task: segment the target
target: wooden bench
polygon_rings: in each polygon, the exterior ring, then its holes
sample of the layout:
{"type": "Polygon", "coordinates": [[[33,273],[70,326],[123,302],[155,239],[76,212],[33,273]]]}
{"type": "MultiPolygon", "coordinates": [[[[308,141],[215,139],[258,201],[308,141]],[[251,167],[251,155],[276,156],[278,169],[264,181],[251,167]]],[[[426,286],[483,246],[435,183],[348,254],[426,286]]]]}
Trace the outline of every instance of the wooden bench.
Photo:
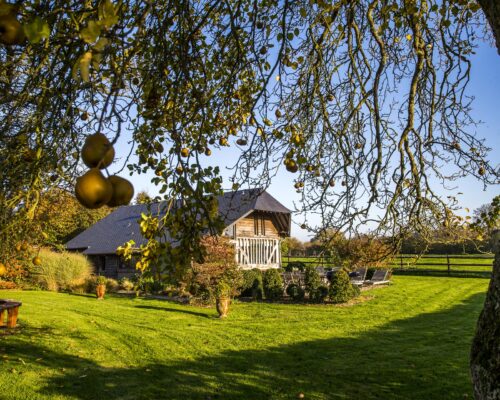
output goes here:
{"type": "Polygon", "coordinates": [[[0,300],[0,327],[5,326],[4,319],[5,312],[7,311],[8,316],[7,319],[7,325],[6,323],[7,328],[13,328],[16,326],[19,308],[22,304],[21,302],[10,300],[0,300]]]}

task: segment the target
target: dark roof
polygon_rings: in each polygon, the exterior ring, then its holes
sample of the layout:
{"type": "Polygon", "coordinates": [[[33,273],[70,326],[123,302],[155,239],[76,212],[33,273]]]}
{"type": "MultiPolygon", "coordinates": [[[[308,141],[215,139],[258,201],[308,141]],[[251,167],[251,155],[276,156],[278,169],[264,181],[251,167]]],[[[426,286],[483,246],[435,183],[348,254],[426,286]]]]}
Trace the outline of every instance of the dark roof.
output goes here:
{"type": "MultiPolygon", "coordinates": [[[[146,239],[142,237],[138,222],[142,213],[148,213],[148,205],[142,203],[141,205],[121,206],[111,213],[65,244],[68,250],[79,250],[86,254],[92,255],[105,254],[115,254],[117,247],[133,239],[137,247],[145,243],[146,239]]],[[[237,220],[253,211],[260,211],[278,213],[279,217],[276,222],[283,233],[289,235],[290,226],[289,222],[291,211],[281,204],[273,197],[265,191],[258,189],[228,192],[219,197],[219,212],[223,219],[226,227],[230,225],[237,220]]],[[[161,203],[154,203],[149,206],[153,215],[161,211],[161,203]]]]}

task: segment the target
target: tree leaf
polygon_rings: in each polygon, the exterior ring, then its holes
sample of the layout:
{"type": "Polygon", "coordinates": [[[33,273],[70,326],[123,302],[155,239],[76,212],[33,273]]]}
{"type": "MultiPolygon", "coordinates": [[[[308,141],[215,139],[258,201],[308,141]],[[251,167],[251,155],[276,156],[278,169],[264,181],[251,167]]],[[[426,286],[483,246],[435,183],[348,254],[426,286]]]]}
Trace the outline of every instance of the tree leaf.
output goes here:
{"type": "Polygon", "coordinates": [[[87,27],[86,27],[80,31],[80,37],[86,42],[90,44],[95,42],[100,34],[101,32],[101,28],[99,24],[95,21],[91,20],[90,22],[89,20],[87,27]]]}
{"type": "Polygon", "coordinates": [[[104,0],[99,6],[99,20],[105,28],[109,28],[114,25],[118,22],[118,17],[115,8],[113,4],[110,0],[104,0]]]}
{"type": "Polygon", "coordinates": [[[100,62],[102,61],[102,57],[103,57],[101,53],[96,53],[92,55],[92,66],[94,69],[94,70],[98,71],[100,67],[100,62]]]}
{"type": "Polygon", "coordinates": [[[43,20],[39,17],[35,17],[35,19],[29,23],[23,26],[25,34],[28,39],[31,43],[39,43],[43,38],[48,38],[50,34],[50,30],[49,26],[46,21],[43,20]]]}
{"type": "Polygon", "coordinates": [[[90,73],[89,69],[92,58],[92,52],[89,51],[80,57],[79,62],[79,68],[82,79],[86,82],[88,82],[90,73]]]}
{"type": "Polygon", "coordinates": [[[98,42],[93,46],[93,50],[98,52],[102,52],[109,42],[108,38],[102,37],[98,40],[98,42]]]}

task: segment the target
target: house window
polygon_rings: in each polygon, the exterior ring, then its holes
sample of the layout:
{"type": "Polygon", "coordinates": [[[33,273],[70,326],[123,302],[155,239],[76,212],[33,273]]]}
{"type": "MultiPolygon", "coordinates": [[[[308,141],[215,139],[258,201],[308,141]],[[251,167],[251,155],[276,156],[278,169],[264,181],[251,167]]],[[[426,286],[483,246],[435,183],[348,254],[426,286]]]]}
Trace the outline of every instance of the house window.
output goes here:
{"type": "Polygon", "coordinates": [[[265,217],[256,213],[254,215],[254,235],[257,236],[264,236],[266,235],[265,228],[265,217]]]}

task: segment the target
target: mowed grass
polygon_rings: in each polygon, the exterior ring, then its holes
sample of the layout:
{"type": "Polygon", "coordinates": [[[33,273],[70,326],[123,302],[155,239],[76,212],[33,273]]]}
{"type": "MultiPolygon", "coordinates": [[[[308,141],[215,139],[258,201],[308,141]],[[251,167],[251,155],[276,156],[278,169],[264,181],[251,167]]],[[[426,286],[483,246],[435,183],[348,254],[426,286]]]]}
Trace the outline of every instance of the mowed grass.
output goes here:
{"type": "Polygon", "coordinates": [[[254,303],[235,302],[228,319],[218,320],[214,309],[181,305],[158,300],[109,297],[101,302],[92,297],[44,292],[2,292],[0,296],[22,300],[19,325],[14,334],[0,333],[0,399],[295,399],[300,392],[308,399],[459,399],[472,396],[468,367],[468,356],[477,318],[482,307],[488,280],[410,276],[395,276],[391,286],[365,292],[358,303],[345,306],[254,303]]]}

